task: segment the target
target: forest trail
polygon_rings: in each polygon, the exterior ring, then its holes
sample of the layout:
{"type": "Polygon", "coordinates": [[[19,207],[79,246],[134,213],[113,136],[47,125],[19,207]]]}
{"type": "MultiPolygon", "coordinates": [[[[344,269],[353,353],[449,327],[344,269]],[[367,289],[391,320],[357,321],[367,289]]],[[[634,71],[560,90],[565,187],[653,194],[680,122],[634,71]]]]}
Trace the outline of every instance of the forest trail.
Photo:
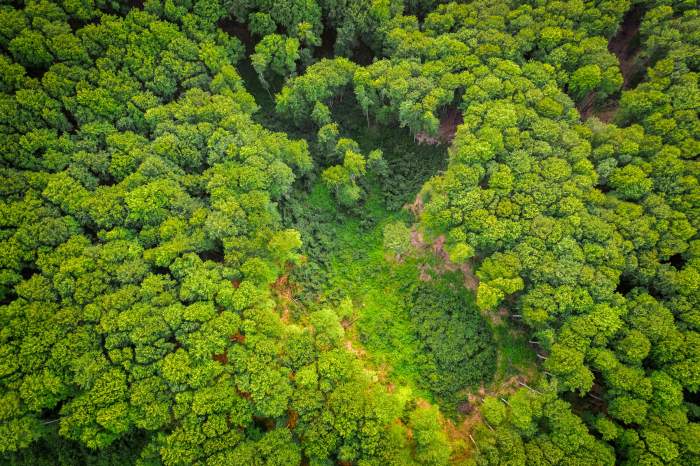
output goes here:
{"type": "MultiPolygon", "coordinates": [[[[623,79],[622,90],[631,89],[639,80],[642,73],[642,65],[638,62],[639,50],[639,30],[644,11],[642,7],[638,5],[629,10],[624,17],[616,34],[609,41],[607,49],[617,57],[623,79]]],[[[592,91],[583,98],[577,105],[582,121],[594,116],[601,120],[608,123],[612,121],[617,111],[618,105],[617,98],[610,99],[598,108],[595,101],[596,92],[592,91]]]]}

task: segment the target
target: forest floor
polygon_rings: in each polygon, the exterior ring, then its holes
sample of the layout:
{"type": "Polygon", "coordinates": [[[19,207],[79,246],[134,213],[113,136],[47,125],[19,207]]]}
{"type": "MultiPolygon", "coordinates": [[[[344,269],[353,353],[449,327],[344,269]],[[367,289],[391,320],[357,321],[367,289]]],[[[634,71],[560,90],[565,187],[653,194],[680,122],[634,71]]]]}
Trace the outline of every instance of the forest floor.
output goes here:
{"type": "MultiPolygon", "coordinates": [[[[346,317],[344,325],[354,348],[362,347],[366,361],[384,376],[389,376],[393,384],[417,387],[418,367],[418,348],[406,305],[408,301],[408,291],[418,280],[418,268],[414,258],[393,264],[386,260],[383,244],[383,225],[398,219],[408,219],[402,212],[391,213],[385,210],[376,192],[371,194],[363,208],[365,215],[371,216],[375,223],[370,229],[363,225],[362,219],[349,215],[340,215],[338,224],[334,225],[334,247],[326,252],[328,261],[326,280],[315,299],[322,305],[331,305],[348,298],[352,304],[352,315],[346,317]]],[[[325,186],[317,182],[307,197],[308,206],[315,211],[324,210],[326,214],[337,214],[335,203],[325,186]]],[[[421,394],[429,398],[428,393],[421,394]]]]}

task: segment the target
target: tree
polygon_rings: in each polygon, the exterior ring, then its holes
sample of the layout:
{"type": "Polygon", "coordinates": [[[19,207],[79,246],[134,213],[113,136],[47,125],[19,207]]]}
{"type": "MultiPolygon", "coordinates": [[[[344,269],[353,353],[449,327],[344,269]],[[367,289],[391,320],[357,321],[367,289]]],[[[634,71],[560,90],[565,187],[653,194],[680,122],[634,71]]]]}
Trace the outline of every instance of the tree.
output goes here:
{"type": "Polygon", "coordinates": [[[299,39],[287,37],[276,34],[268,34],[255,46],[255,53],[251,55],[251,61],[261,83],[267,88],[269,84],[266,77],[270,74],[284,78],[295,73],[296,69],[296,62],[299,58],[299,39]]]}
{"type": "Polygon", "coordinates": [[[623,199],[637,200],[651,191],[653,183],[640,168],[634,165],[626,165],[625,167],[613,170],[609,180],[611,186],[620,194],[623,199]]]}
{"type": "Polygon", "coordinates": [[[8,46],[9,50],[17,61],[24,66],[34,68],[47,68],[53,61],[53,57],[48,49],[45,38],[40,32],[25,29],[16,37],[11,40],[8,46]]]}
{"type": "Polygon", "coordinates": [[[506,409],[504,403],[494,397],[485,398],[481,408],[481,411],[485,418],[490,424],[494,426],[498,426],[502,423],[506,416],[506,409]]]}
{"type": "Polygon", "coordinates": [[[289,80],[276,97],[276,108],[277,112],[287,117],[300,127],[307,122],[317,101],[328,104],[331,99],[341,93],[351,81],[357,65],[342,57],[331,60],[324,59],[308,67],[304,74],[289,80]]]}
{"type": "Polygon", "coordinates": [[[389,223],[385,226],[383,231],[384,235],[384,249],[392,252],[398,256],[402,255],[408,252],[411,246],[411,230],[403,222],[398,221],[389,223]]]}
{"type": "Polygon", "coordinates": [[[290,229],[275,233],[268,243],[268,247],[272,256],[277,263],[282,266],[289,260],[294,261],[298,260],[298,255],[294,251],[299,248],[302,244],[299,232],[293,229],[290,229]]]}
{"type": "Polygon", "coordinates": [[[411,415],[409,421],[409,427],[414,431],[414,440],[416,444],[416,449],[415,458],[421,464],[442,465],[447,464],[450,456],[450,448],[445,434],[440,428],[437,416],[437,410],[434,408],[417,408],[411,415]]]}
{"type": "MultiPolygon", "coordinates": [[[[440,416],[462,407],[466,390],[489,382],[495,373],[498,349],[480,311],[505,310],[536,349],[541,373],[510,395],[486,398],[480,408],[484,421],[468,440],[475,464],[667,464],[696,464],[700,455],[698,411],[692,398],[700,387],[698,152],[698,56],[700,16],[690,0],[633,5],[626,1],[450,2],[375,0],[249,0],[143,3],[39,0],[0,6],[0,146],[0,434],[0,457],[7,464],[313,464],[447,464],[462,459],[460,440],[447,438],[440,416]],[[415,228],[428,238],[441,237],[437,270],[430,282],[405,282],[409,265],[389,274],[391,289],[405,293],[406,309],[392,307],[392,333],[368,335],[364,303],[381,304],[373,282],[348,284],[335,253],[354,235],[377,223],[385,228],[385,249],[406,254],[412,234],[403,221],[384,225],[380,216],[407,201],[399,197],[422,184],[415,228]],[[638,61],[646,72],[626,78],[614,124],[581,117],[573,102],[590,95],[600,102],[619,91],[624,81],[609,40],[641,12],[638,61]],[[232,14],[259,40],[250,59],[264,87],[280,87],[274,114],[260,110],[235,66],[246,51],[223,19],[232,14]],[[383,374],[366,365],[383,354],[363,354],[358,345],[382,339],[393,344],[415,343],[415,371],[383,374]],[[449,140],[449,156],[438,172],[429,174],[394,130],[407,127],[417,140],[449,140]],[[306,132],[311,122],[319,127],[310,155],[307,139],[289,140],[285,118],[306,132]],[[437,402],[421,401],[401,381],[410,377],[437,402]],[[297,292],[323,289],[323,299],[297,303],[297,292]],[[390,150],[388,158],[365,146],[377,137],[390,150]],[[327,204],[327,190],[348,210],[327,204]],[[304,252],[315,266],[302,268],[304,252]],[[334,224],[347,217],[349,229],[334,224]]],[[[415,149],[434,157],[438,148],[415,149]]]]}
{"type": "Polygon", "coordinates": [[[263,37],[275,33],[277,27],[274,21],[268,13],[260,12],[250,13],[248,20],[251,33],[263,37]]]}

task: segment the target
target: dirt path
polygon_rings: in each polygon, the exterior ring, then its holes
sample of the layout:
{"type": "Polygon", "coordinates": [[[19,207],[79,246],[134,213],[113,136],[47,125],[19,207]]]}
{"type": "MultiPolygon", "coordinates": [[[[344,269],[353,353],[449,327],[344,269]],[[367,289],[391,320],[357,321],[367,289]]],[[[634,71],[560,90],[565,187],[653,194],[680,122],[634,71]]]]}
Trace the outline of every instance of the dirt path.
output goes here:
{"type": "MultiPolygon", "coordinates": [[[[644,11],[638,4],[627,12],[615,36],[611,38],[608,44],[608,50],[617,57],[623,80],[622,90],[626,90],[634,86],[638,81],[641,75],[642,67],[638,60],[639,50],[639,30],[644,11]]],[[[596,92],[592,91],[577,104],[582,121],[592,116],[598,117],[601,121],[609,122],[613,119],[618,107],[617,99],[612,99],[599,107],[596,106],[596,92]]]]}

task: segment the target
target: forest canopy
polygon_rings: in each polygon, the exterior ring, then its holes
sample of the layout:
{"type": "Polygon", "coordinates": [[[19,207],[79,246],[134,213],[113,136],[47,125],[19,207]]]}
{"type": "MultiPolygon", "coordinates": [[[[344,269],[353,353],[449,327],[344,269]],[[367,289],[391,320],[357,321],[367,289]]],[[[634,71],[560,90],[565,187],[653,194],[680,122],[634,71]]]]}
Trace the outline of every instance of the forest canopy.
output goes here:
{"type": "Polygon", "coordinates": [[[437,0],[148,0],[140,2],[93,0],[26,0],[0,3],[0,463],[14,465],[521,465],[700,465],[700,86],[700,9],[697,0],[476,0],[456,3],[437,0]]]}

